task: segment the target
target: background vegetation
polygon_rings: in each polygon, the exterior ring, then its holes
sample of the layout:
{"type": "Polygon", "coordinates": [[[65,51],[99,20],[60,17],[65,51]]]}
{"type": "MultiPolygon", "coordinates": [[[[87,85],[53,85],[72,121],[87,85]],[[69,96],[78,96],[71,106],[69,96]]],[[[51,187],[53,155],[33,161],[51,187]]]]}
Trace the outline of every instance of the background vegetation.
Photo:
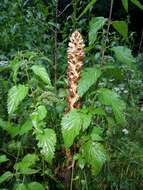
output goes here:
{"type": "Polygon", "coordinates": [[[143,70],[143,57],[142,53],[143,29],[143,6],[142,1],[136,0],[88,0],[84,1],[74,0],[10,0],[2,0],[0,3],[0,28],[1,32],[0,43],[0,189],[3,190],[49,190],[75,189],[88,190],[139,190],[143,189],[143,140],[142,136],[143,130],[143,78],[142,74],[143,70]],[[73,110],[67,114],[64,113],[67,106],[68,87],[66,74],[67,64],[67,48],[70,34],[77,29],[82,33],[85,43],[85,55],[84,65],[78,85],[78,93],[81,97],[81,108],[73,110]],[[72,157],[70,163],[65,149],[72,151],[72,157]]]}

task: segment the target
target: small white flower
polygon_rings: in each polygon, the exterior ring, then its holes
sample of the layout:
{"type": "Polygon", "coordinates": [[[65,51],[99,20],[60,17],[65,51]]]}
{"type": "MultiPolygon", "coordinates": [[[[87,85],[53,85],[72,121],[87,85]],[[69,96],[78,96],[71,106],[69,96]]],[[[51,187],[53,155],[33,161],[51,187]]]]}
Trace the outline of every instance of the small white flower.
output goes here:
{"type": "Polygon", "coordinates": [[[122,131],[126,136],[129,132],[125,127],[122,131]]]}

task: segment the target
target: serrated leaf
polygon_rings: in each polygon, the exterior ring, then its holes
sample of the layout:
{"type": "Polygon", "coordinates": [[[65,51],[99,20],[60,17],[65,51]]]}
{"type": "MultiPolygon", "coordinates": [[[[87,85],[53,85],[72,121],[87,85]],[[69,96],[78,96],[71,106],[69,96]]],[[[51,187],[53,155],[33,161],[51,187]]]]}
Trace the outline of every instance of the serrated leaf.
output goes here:
{"type": "Polygon", "coordinates": [[[128,11],[128,0],[122,0],[122,2],[123,6],[127,13],[128,11]]]}
{"type": "Polygon", "coordinates": [[[43,154],[44,155],[46,160],[47,160],[50,164],[54,156],[56,141],[56,135],[53,129],[45,129],[44,128],[43,133],[36,133],[36,138],[38,141],[38,146],[41,150],[41,154],[43,154]]]}
{"type": "Polygon", "coordinates": [[[120,34],[125,38],[123,39],[127,39],[128,37],[128,26],[126,22],[124,21],[113,21],[112,24],[113,26],[119,33],[120,34]]]}
{"type": "Polygon", "coordinates": [[[0,176],[0,184],[12,178],[13,176],[13,174],[9,171],[6,172],[0,176]]]}
{"type": "Polygon", "coordinates": [[[131,0],[132,3],[136,5],[136,6],[142,10],[143,10],[143,5],[137,0],[131,0]]]}
{"type": "Polygon", "coordinates": [[[96,0],[91,0],[91,2],[87,5],[78,18],[78,19],[84,15],[87,11],[93,7],[93,5],[98,1],[96,0]]]}
{"type": "Polygon", "coordinates": [[[104,148],[101,143],[97,143],[90,140],[89,141],[82,145],[80,149],[80,151],[82,155],[82,156],[86,161],[86,163],[90,165],[92,170],[92,173],[95,175],[97,175],[100,171],[107,158],[107,156],[104,148]]]}
{"type": "Polygon", "coordinates": [[[32,168],[36,163],[38,160],[38,156],[35,154],[27,154],[22,160],[22,161],[15,164],[14,167],[17,171],[18,172],[21,174],[28,175],[33,174],[38,172],[39,171],[32,168]]]}
{"type": "Polygon", "coordinates": [[[26,85],[22,85],[18,84],[20,85],[14,86],[9,90],[8,95],[8,113],[11,114],[16,110],[19,105],[26,96],[28,93],[28,87],[24,86],[26,85]]]}
{"type": "Polygon", "coordinates": [[[92,115],[89,113],[84,113],[83,110],[81,110],[73,109],[62,118],[61,127],[62,125],[62,132],[65,146],[68,148],[73,144],[74,140],[79,134],[80,130],[82,129],[83,131],[87,129],[90,124],[92,115]]]}
{"type": "Polygon", "coordinates": [[[84,94],[85,93],[86,93],[91,86],[95,83],[96,83],[97,79],[99,78],[101,74],[101,70],[98,68],[87,68],[81,73],[81,77],[78,83],[78,94],[81,98],[84,94]]]}
{"type": "Polygon", "coordinates": [[[34,65],[30,68],[33,70],[34,74],[38,76],[42,81],[46,83],[46,84],[51,86],[51,82],[48,74],[46,70],[43,66],[38,65],[34,65]]]}
{"type": "Polygon", "coordinates": [[[7,155],[0,155],[0,164],[8,161],[9,159],[5,156],[7,155]]]}
{"type": "Polygon", "coordinates": [[[89,45],[93,45],[96,40],[97,34],[100,29],[102,29],[107,20],[106,18],[102,17],[96,17],[92,18],[89,24],[89,45]]]}
{"type": "Polygon", "coordinates": [[[80,118],[80,113],[75,109],[73,109],[62,118],[61,127],[62,125],[62,132],[65,146],[68,148],[72,145],[75,138],[79,133],[81,129],[82,123],[81,116],[80,118]]]}
{"type": "Polygon", "coordinates": [[[124,101],[120,99],[120,97],[114,92],[108,89],[104,88],[98,90],[99,96],[99,101],[103,104],[109,106],[111,106],[113,110],[117,123],[121,124],[125,124],[126,122],[124,114],[125,106],[126,108],[124,101]]]}
{"type": "Polygon", "coordinates": [[[131,53],[131,50],[124,46],[116,46],[118,47],[113,47],[112,49],[114,52],[117,60],[122,63],[125,64],[129,64],[129,65],[135,62],[135,59],[131,53]]]}
{"type": "Polygon", "coordinates": [[[37,107],[35,111],[31,114],[31,118],[33,126],[34,126],[37,131],[42,132],[42,130],[40,126],[42,120],[44,120],[47,114],[47,111],[45,106],[43,105],[41,105],[37,107]]]}

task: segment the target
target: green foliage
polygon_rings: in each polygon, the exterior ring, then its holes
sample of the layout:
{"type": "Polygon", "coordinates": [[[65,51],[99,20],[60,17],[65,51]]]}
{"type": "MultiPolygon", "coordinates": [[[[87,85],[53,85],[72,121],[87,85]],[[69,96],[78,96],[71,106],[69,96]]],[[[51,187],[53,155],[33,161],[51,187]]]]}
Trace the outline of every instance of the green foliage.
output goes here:
{"type": "Polygon", "coordinates": [[[38,141],[38,146],[41,150],[41,154],[44,156],[46,161],[50,163],[51,163],[52,160],[54,156],[56,141],[56,135],[53,129],[44,129],[43,132],[37,132],[36,134],[36,138],[38,141]]]}
{"type": "Polygon", "coordinates": [[[128,11],[128,0],[122,0],[122,5],[123,3],[124,8],[126,11],[127,13],[128,11]]]}
{"type": "Polygon", "coordinates": [[[6,171],[5,173],[0,176],[0,184],[11,179],[13,176],[13,175],[10,171],[6,171]]]}
{"type": "Polygon", "coordinates": [[[128,27],[126,22],[124,21],[113,21],[112,24],[115,29],[126,39],[128,38],[128,27]]]}
{"type": "Polygon", "coordinates": [[[101,144],[90,140],[88,141],[84,144],[82,145],[80,150],[83,158],[84,158],[87,163],[91,166],[92,172],[95,175],[97,175],[101,169],[106,160],[106,155],[105,150],[102,145],[102,144],[101,144]]]}
{"type": "Polygon", "coordinates": [[[111,90],[103,88],[98,90],[99,96],[99,101],[103,104],[109,106],[111,106],[115,115],[115,116],[117,123],[121,124],[125,124],[126,123],[125,121],[124,112],[125,108],[125,104],[119,97],[116,93],[111,91],[111,90]]]}
{"type": "Polygon", "coordinates": [[[39,190],[44,190],[44,188],[40,183],[36,182],[30,182],[32,183],[24,184],[22,183],[15,186],[13,190],[34,190],[32,189],[39,190]]]}
{"type": "Polygon", "coordinates": [[[89,35],[88,33],[89,37],[89,45],[93,45],[96,40],[97,34],[100,29],[102,29],[107,20],[108,19],[106,19],[103,17],[95,17],[94,19],[93,17],[89,24],[89,28],[90,26],[89,31],[89,35]]]}
{"type": "Polygon", "coordinates": [[[40,76],[40,79],[44,82],[49,85],[51,85],[50,79],[48,74],[45,68],[41,66],[35,65],[34,65],[30,68],[33,70],[34,74],[38,76],[39,78],[40,76]]]}
{"type": "Polygon", "coordinates": [[[87,11],[93,7],[93,5],[98,1],[96,0],[92,0],[85,8],[82,12],[78,18],[78,19],[84,15],[87,11]]]}
{"type": "Polygon", "coordinates": [[[24,157],[21,162],[19,162],[14,165],[14,169],[15,169],[17,173],[21,174],[28,175],[34,174],[38,172],[39,171],[32,168],[36,163],[37,160],[38,162],[38,156],[35,154],[28,154],[25,156],[24,157]]]}
{"type": "Polygon", "coordinates": [[[0,155],[0,163],[7,162],[9,159],[5,156],[7,155],[0,155]]]}
{"type": "Polygon", "coordinates": [[[143,117],[142,108],[143,85],[142,68],[142,53],[138,54],[138,44],[136,40],[141,38],[131,29],[132,14],[130,10],[140,8],[142,11],[142,4],[137,0],[129,0],[114,1],[113,8],[109,2],[104,0],[99,1],[95,0],[79,1],[74,0],[66,6],[65,2],[61,5],[54,1],[40,1],[4,0],[0,5],[0,25],[1,29],[0,48],[0,152],[0,167],[1,171],[0,182],[1,189],[24,190],[42,190],[47,189],[62,190],[69,186],[67,189],[96,190],[119,189],[134,190],[143,189],[142,182],[143,171],[142,130],[143,117]],[[82,33],[86,47],[85,52],[84,67],[81,73],[77,91],[80,98],[79,102],[80,108],[74,109],[67,113],[64,111],[68,105],[66,101],[68,84],[66,73],[67,63],[66,54],[69,35],[76,28],[82,33]],[[124,8],[120,11],[120,15],[114,11],[119,3],[122,3],[124,8]],[[108,14],[110,10],[111,18],[103,18],[108,14]],[[105,10],[98,14],[99,9],[105,10]]]}
{"type": "Polygon", "coordinates": [[[90,114],[82,113],[82,110],[78,110],[74,109],[72,110],[62,118],[62,122],[61,123],[62,127],[62,131],[64,142],[66,147],[68,148],[73,144],[74,140],[79,134],[81,129],[83,130],[87,129],[90,124],[91,119],[91,115],[90,114]]]}
{"type": "Polygon", "coordinates": [[[78,84],[78,94],[79,96],[83,96],[92,85],[96,83],[101,74],[101,72],[100,68],[86,68],[81,74],[81,78],[78,84]]]}
{"type": "Polygon", "coordinates": [[[117,60],[121,63],[130,65],[135,62],[135,59],[131,53],[131,50],[124,46],[116,46],[118,47],[113,47],[112,49],[114,52],[117,60]]]}
{"type": "Polygon", "coordinates": [[[7,104],[8,112],[10,115],[15,111],[24,98],[25,98],[28,93],[28,87],[24,86],[26,85],[21,85],[19,84],[18,86],[14,86],[9,90],[8,95],[8,100],[7,104]]]}
{"type": "Polygon", "coordinates": [[[139,2],[141,1],[135,0],[131,0],[132,3],[136,5],[136,6],[142,10],[143,10],[143,5],[139,2]]]}

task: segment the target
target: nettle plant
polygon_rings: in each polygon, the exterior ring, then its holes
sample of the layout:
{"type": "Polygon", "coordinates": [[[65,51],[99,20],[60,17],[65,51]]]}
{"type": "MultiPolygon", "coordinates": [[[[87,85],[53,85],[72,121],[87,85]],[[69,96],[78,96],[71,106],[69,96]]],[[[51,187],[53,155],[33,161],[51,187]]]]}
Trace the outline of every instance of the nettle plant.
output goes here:
{"type": "MultiPolygon", "coordinates": [[[[81,34],[76,30],[71,36],[68,51],[68,69],[67,73],[68,89],[68,95],[65,96],[66,89],[55,87],[52,84],[49,73],[52,62],[44,56],[39,53],[31,52],[19,52],[7,67],[12,71],[9,84],[11,87],[8,92],[7,105],[8,117],[7,122],[0,118],[0,126],[3,130],[3,134],[8,134],[7,139],[2,144],[1,148],[3,153],[0,157],[1,163],[9,162],[10,164],[7,171],[3,170],[4,171],[0,178],[0,183],[5,185],[5,181],[11,179],[10,183],[15,183],[14,190],[20,187],[32,189],[38,185],[41,189],[48,188],[47,178],[43,180],[42,184],[34,181],[29,183],[34,178],[29,178],[34,175],[36,180],[36,175],[45,176],[54,179],[54,174],[65,180],[67,189],[70,183],[71,189],[73,184],[69,182],[74,175],[74,171],[78,168],[82,170],[90,168],[92,175],[97,175],[100,171],[104,163],[109,159],[104,140],[107,131],[109,134],[113,126],[117,125],[122,126],[126,126],[126,121],[124,112],[126,107],[125,103],[115,91],[108,88],[102,79],[109,73],[116,71],[123,72],[124,67],[116,68],[115,64],[108,64],[112,57],[103,55],[103,49],[101,48],[101,54],[100,59],[102,64],[96,64],[91,67],[83,68],[84,50],[84,43],[81,34]],[[4,149],[11,153],[6,155],[4,149]],[[66,106],[66,99],[68,104],[66,106]],[[105,65],[106,61],[108,65],[105,65]],[[13,160],[11,163],[11,157],[13,160]]],[[[93,18],[90,23],[89,38],[89,52],[95,45],[95,40],[98,33],[103,27],[108,20],[102,17],[93,18]]],[[[131,52],[128,48],[121,46],[116,46],[111,48],[115,55],[117,63],[133,64],[135,60],[131,54],[131,52]]],[[[63,81],[59,81],[60,86],[63,81]]]]}

